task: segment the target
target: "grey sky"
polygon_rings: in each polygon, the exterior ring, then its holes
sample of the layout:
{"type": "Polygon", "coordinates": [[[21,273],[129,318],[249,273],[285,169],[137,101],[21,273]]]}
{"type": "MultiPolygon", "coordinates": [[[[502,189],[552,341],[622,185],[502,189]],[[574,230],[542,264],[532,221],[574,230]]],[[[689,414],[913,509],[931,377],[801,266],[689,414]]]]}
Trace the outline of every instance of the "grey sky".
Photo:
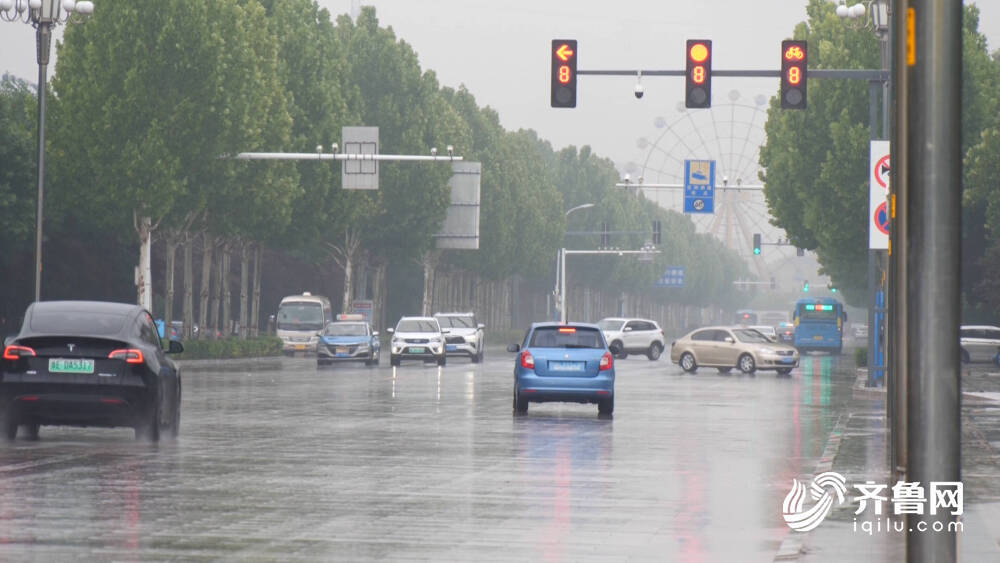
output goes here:
{"type": "MultiPolygon", "coordinates": [[[[435,70],[442,85],[456,87],[464,83],[481,104],[495,107],[507,129],[533,128],[557,147],[590,144],[598,154],[611,158],[624,170],[628,162],[643,162],[650,149],[637,146],[638,138],[656,138],[655,118],[673,119],[684,94],[681,77],[644,78],[645,98],[637,101],[632,94],[635,78],[579,77],[577,109],[553,109],[549,107],[549,43],[554,38],[577,38],[580,69],[622,68],[682,69],[685,38],[713,39],[715,69],[776,69],[781,40],[791,36],[794,26],[805,19],[805,0],[699,0],[695,1],[631,0],[604,1],[588,0],[368,0],[361,3],[375,5],[382,24],[390,26],[417,51],[423,68],[435,70]]],[[[34,30],[27,24],[0,22],[0,68],[34,82],[37,78],[34,30]]],[[[713,101],[720,107],[734,89],[748,103],[760,94],[772,96],[777,88],[777,80],[713,79],[713,101]]],[[[987,35],[991,50],[1000,47],[1000,0],[980,0],[981,30],[987,35]]],[[[333,14],[348,13],[357,0],[319,0],[333,14]]],[[[712,122],[725,122],[727,115],[711,116],[712,122]]],[[[100,0],[96,1],[95,17],[100,17],[100,0]]]]}

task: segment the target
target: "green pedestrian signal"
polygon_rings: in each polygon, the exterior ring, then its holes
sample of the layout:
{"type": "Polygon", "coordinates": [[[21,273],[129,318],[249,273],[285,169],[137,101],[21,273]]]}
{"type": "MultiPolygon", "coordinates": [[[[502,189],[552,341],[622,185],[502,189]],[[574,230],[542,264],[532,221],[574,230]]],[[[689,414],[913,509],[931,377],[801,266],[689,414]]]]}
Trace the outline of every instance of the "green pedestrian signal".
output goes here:
{"type": "Polygon", "coordinates": [[[754,255],[760,255],[761,253],[762,241],[761,243],[762,235],[759,233],[754,233],[753,236],[753,251],[754,255]]]}
{"type": "Polygon", "coordinates": [[[808,292],[809,290],[809,284],[808,280],[807,280],[803,282],[803,292],[808,292]]]}

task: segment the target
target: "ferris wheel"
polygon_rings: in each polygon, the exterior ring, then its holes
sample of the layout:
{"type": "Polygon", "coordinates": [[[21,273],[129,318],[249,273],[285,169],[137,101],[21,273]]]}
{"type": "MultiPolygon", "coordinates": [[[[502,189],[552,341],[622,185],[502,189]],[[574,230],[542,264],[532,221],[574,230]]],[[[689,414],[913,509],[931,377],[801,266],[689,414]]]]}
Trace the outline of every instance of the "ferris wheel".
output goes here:
{"type": "Polygon", "coordinates": [[[710,110],[687,110],[682,102],[678,104],[676,116],[656,117],[652,123],[656,130],[652,136],[638,138],[637,148],[645,153],[639,162],[630,162],[625,170],[647,199],[666,209],[684,213],[684,172],[686,160],[712,160],[716,161],[714,213],[688,213],[700,233],[710,233],[747,260],[763,276],[768,269],[768,264],[786,260],[797,251],[784,243],[788,237],[783,230],[772,225],[760,179],[759,152],[766,139],[765,127],[768,98],[762,94],[749,101],[744,101],[739,91],[733,90],[728,94],[726,102],[714,104],[710,110]],[[759,256],[753,255],[752,242],[754,233],[760,233],[767,249],[759,256]]]}

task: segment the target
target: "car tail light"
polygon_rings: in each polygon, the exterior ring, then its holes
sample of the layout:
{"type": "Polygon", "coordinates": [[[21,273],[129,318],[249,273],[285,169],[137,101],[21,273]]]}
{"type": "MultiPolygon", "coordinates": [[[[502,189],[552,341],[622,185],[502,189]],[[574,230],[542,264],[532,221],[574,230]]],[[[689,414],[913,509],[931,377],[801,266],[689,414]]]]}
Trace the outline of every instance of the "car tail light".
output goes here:
{"type": "Polygon", "coordinates": [[[119,349],[111,352],[108,357],[110,359],[116,359],[123,360],[131,364],[140,364],[144,362],[144,359],[142,351],[138,349],[119,349]]]}
{"type": "Polygon", "coordinates": [[[31,357],[36,356],[35,351],[29,347],[17,345],[9,345],[4,348],[3,358],[7,360],[17,360],[23,357],[31,357]]]}
{"type": "Polygon", "coordinates": [[[576,328],[574,327],[562,327],[558,328],[558,333],[574,333],[576,332],[576,328]]]}
{"type": "Polygon", "coordinates": [[[610,352],[605,352],[600,361],[599,371],[609,370],[613,368],[613,358],[610,352]]]}
{"type": "Polygon", "coordinates": [[[530,369],[535,369],[535,362],[533,357],[529,351],[525,350],[521,354],[520,362],[522,367],[530,369]]]}

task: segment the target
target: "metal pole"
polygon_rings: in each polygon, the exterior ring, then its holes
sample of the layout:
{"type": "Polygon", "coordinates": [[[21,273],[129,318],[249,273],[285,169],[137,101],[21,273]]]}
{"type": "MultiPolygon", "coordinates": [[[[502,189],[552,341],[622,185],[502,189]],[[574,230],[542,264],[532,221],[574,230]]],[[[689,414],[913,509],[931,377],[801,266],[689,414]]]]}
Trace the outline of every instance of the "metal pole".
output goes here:
{"type": "MultiPolygon", "coordinates": [[[[868,322],[868,348],[867,355],[868,373],[865,387],[874,387],[878,384],[881,374],[878,360],[880,355],[879,344],[879,318],[877,314],[878,304],[877,250],[868,249],[868,283],[869,293],[868,322]]],[[[880,87],[879,83],[872,81],[869,85],[870,102],[869,106],[870,120],[870,141],[878,140],[878,95],[880,87]]]]}
{"type": "Polygon", "coordinates": [[[567,321],[566,302],[566,249],[562,247],[561,252],[562,258],[560,262],[560,266],[561,270],[560,279],[561,286],[560,291],[560,314],[561,322],[565,323],[567,321]]]}
{"type": "Polygon", "coordinates": [[[38,117],[37,130],[38,144],[37,177],[36,239],[35,250],[35,277],[34,300],[40,301],[42,266],[43,217],[44,193],[46,97],[47,67],[49,59],[51,32],[52,22],[38,22],[37,27],[36,39],[37,51],[37,59],[39,67],[38,90],[38,117]]]}
{"type": "Polygon", "coordinates": [[[908,68],[906,64],[906,0],[894,0],[891,28],[892,40],[892,63],[891,96],[894,101],[890,178],[890,207],[891,218],[890,241],[890,261],[892,268],[892,277],[890,285],[892,298],[890,309],[892,321],[890,333],[890,377],[887,392],[887,402],[890,443],[890,467],[893,472],[893,481],[901,480],[905,475],[907,463],[907,441],[908,315],[907,300],[908,282],[907,262],[908,250],[905,241],[909,239],[906,215],[908,207],[907,166],[908,144],[908,68]]]}
{"type": "MultiPolygon", "coordinates": [[[[915,48],[907,55],[910,68],[908,118],[910,129],[907,166],[909,201],[905,219],[908,223],[908,267],[913,273],[908,291],[910,337],[909,362],[908,454],[907,481],[921,483],[924,487],[941,482],[960,482],[961,427],[959,350],[960,282],[962,165],[961,142],[962,29],[963,5],[953,0],[909,0],[909,17],[913,23],[909,44],[915,48]]],[[[948,527],[957,521],[951,509],[938,509],[936,514],[908,515],[906,551],[908,562],[948,562],[957,561],[957,531],[948,527]],[[941,532],[920,531],[934,529],[944,526],[941,532]]],[[[927,491],[929,506],[934,506],[931,491],[927,491]]]]}

